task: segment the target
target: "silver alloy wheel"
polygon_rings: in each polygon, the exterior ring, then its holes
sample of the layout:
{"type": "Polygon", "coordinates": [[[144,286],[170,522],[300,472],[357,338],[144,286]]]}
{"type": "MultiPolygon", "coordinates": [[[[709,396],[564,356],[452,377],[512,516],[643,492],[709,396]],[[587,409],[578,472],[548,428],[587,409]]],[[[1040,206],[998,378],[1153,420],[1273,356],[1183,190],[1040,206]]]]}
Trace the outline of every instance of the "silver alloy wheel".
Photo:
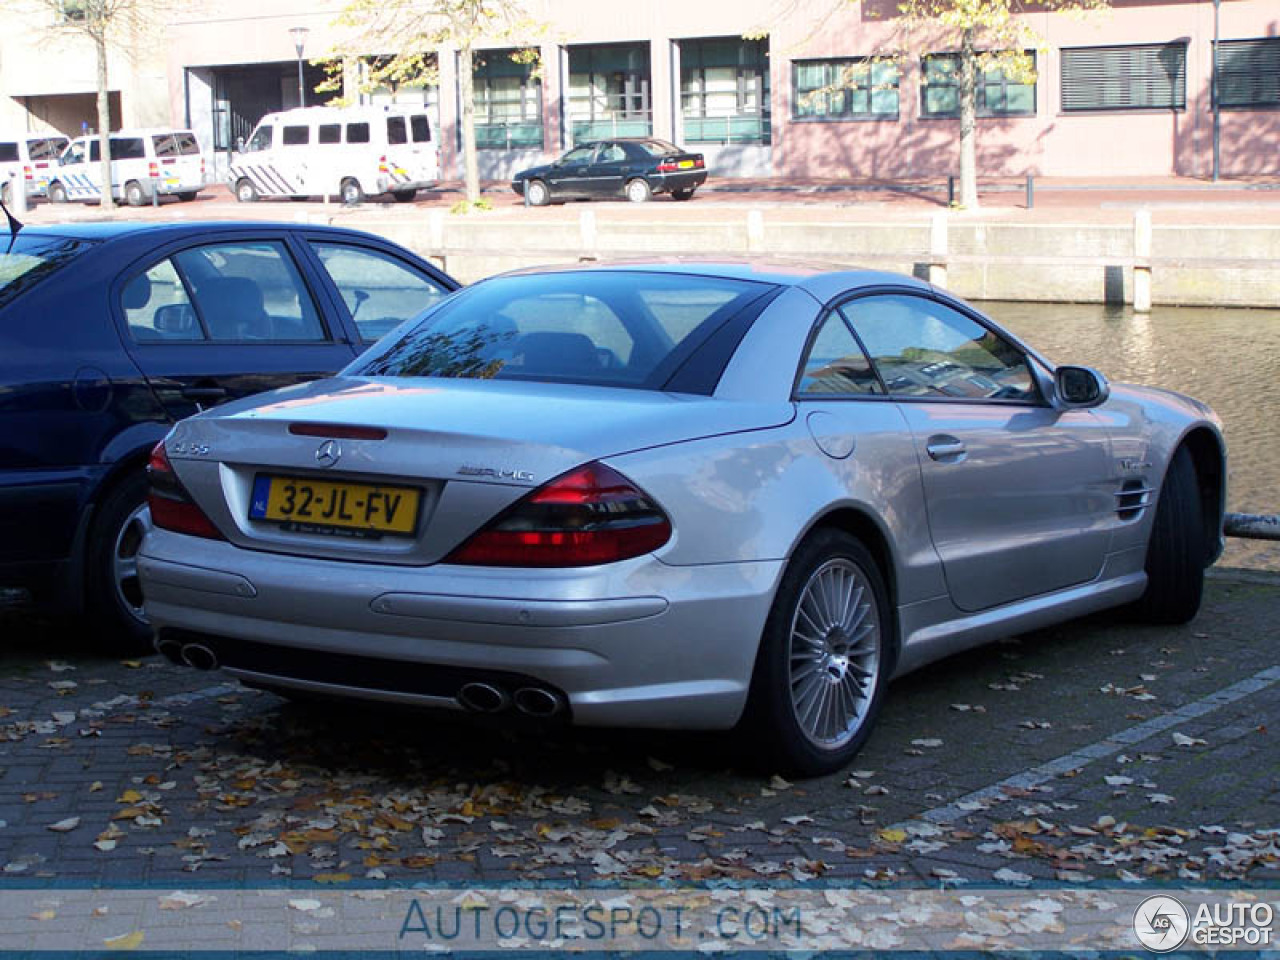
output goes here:
{"type": "Polygon", "coordinates": [[[143,600],[138,575],[137,557],[142,539],[152,526],[148,504],[144,501],[130,513],[118,531],[113,544],[111,553],[112,585],[122,609],[143,624],[148,623],[143,607],[143,600]]]}
{"type": "Polygon", "coordinates": [[[636,178],[629,182],[626,187],[626,197],[632,202],[645,202],[649,200],[652,192],[644,180],[636,178]]]}
{"type": "Polygon", "coordinates": [[[549,191],[545,184],[538,180],[534,180],[529,182],[526,188],[529,193],[530,204],[534,206],[541,206],[546,204],[549,199],[549,191]]]}
{"type": "Polygon", "coordinates": [[[863,725],[879,679],[881,636],[873,589],[858,566],[846,558],[835,558],[823,564],[812,574],[802,590],[792,618],[788,656],[788,675],[792,708],[801,730],[809,741],[823,750],[838,750],[855,737],[863,725]]]}

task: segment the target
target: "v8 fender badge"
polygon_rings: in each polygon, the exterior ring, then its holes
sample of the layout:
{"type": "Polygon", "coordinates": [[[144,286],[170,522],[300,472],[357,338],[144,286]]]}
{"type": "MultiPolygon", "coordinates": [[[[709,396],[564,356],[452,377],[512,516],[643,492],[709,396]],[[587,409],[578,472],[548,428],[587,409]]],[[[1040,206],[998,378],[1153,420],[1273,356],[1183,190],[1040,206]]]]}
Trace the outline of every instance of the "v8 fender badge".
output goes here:
{"type": "Polygon", "coordinates": [[[487,477],[497,479],[530,482],[534,480],[534,474],[528,471],[509,469],[499,469],[467,465],[463,465],[457,471],[458,475],[468,476],[487,477]]]}
{"type": "Polygon", "coordinates": [[[1152,464],[1146,461],[1135,459],[1125,458],[1120,461],[1121,469],[1127,471],[1139,471],[1151,468],[1152,464]]]}

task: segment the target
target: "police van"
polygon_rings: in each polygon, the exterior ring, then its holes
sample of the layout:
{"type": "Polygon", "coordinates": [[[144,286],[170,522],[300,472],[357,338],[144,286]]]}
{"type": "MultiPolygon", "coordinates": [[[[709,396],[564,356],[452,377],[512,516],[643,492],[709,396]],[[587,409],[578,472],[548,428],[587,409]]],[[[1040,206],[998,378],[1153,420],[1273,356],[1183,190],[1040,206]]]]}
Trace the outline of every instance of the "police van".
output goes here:
{"type": "MultiPolygon", "coordinates": [[[[182,201],[193,200],[205,183],[205,162],[195,135],[189,130],[149,128],[121,131],[108,135],[111,163],[112,197],[134,207],[150,202],[154,195],[175,195],[182,201]]],[[[97,202],[102,194],[100,140],[97,134],[73,139],[60,158],[58,168],[51,173],[48,191],[50,201],[58,203],[72,201],[97,202]]]]}
{"type": "Polygon", "coordinates": [[[388,105],[348,107],[304,107],[263,116],[250,137],[231,158],[228,181],[238,201],[251,202],[265,196],[299,198],[337,194],[344,203],[359,203],[367,195],[389,193],[396,201],[410,202],[418,189],[435,184],[439,175],[438,154],[426,108],[420,106],[388,105]]]}
{"type": "Polygon", "coordinates": [[[7,204],[12,201],[12,183],[19,182],[25,184],[25,194],[29,197],[38,197],[46,195],[50,170],[57,167],[59,156],[68,143],[68,138],[58,135],[41,135],[25,133],[17,136],[0,135],[0,198],[7,204]]]}

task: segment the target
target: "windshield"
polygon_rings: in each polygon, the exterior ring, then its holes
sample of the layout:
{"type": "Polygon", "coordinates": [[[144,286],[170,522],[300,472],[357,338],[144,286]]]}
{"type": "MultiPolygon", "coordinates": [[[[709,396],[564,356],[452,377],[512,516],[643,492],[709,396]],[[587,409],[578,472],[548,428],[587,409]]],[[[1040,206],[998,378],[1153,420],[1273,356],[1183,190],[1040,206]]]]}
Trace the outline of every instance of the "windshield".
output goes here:
{"type": "Polygon", "coordinates": [[[10,238],[0,233],[0,305],[4,305],[46,277],[60,269],[90,246],[86,241],[73,239],[21,234],[10,245],[10,238]]]}
{"type": "Polygon", "coordinates": [[[424,316],[395,343],[352,365],[345,373],[356,375],[535,380],[661,389],[687,359],[712,333],[749,303],[773,288],[762,283],[701,276],[633,271],[592,271],[507,276],[468,288],[424,316]]]}

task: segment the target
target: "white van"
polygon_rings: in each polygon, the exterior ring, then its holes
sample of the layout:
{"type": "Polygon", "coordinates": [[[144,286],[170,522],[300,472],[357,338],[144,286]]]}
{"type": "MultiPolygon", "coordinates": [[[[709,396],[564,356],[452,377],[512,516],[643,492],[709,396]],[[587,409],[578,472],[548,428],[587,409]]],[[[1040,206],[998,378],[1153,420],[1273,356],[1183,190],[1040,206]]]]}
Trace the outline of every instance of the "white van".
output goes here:
{"type": "Polygon", "coordinates": [[[7,204],[11,202],[12,183],[16,181],[25,183],[25,192],[28,197],[40,197],[46,194],[51,170],[58,166],[58,158],[68,143],[68,139],[60,135],[41,135],[25,133],[17,136],[0,135],[0,198],[7,204]]]}
{"type": "Polygon", "coordinates": [[[368,194],[390,193],[398,202],[410,202],[418,189],[435,184],[439,175],[438,153],[425,107],[387,105],[351,107],[306,107],[265,115],[249,138],[231,158],[228,181],[239,202],[252,202],[262,197],[285,196],[297,198],[337,194],[344,203],[358,203],[368,194]]]}
{"type": "MultiPolygon", "coordinates": [[[[120,131],[110,134],[112,197],[134,207],[150,202],[153,195],[175,195],[184,202],[194,199],[205,182],[205,164],[196,136],[189,130],[150,128],[120,131]]],[[[51,173],[47,196],[52,202],[97,201],[101,196],[101,157],[99,136],[93,135],[74,139],[62,153],[57,170],[51,173]]]]}

